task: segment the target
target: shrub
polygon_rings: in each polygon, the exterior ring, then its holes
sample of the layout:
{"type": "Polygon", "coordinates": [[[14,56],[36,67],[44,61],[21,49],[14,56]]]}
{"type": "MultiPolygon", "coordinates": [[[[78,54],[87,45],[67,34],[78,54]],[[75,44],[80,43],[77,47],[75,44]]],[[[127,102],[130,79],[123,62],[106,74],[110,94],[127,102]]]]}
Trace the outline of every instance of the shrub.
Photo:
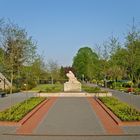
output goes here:
{"type": "Polygon", "coordinates": [[[138,83],[138,88],[140,88],[140,83],[138,83]]]}
{"type": "MultiPolygon", "coordinates": [[[[15,87],[14,88],[13,86],[12,93],[16,93],[20,92],[20,89],[15,87]]],[[[7,89],[6,92],[8,95],[10,93],[10,89],[7,89]]]]}
{"type": "Polygon", "coordinates": [[[132,86],[128,83],[124,83],[123,82],[122,87],[129,88],[132,86]]]}
{"type": "Polygon", "coordinates": [[[96,81],[98,80],[94,79],[90,82],[96,84],[98,82],[96,81]]]}

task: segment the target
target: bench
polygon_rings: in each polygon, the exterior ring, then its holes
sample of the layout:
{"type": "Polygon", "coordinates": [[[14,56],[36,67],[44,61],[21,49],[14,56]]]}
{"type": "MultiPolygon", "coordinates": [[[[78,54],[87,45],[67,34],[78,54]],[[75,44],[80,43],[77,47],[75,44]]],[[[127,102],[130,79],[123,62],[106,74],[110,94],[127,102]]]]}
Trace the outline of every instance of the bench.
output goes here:
{"type": "Polygon", "coordinates": [[[4,92],[0,92],[0,97],[5,97],[6,95],[6,93],[4,92]]]}

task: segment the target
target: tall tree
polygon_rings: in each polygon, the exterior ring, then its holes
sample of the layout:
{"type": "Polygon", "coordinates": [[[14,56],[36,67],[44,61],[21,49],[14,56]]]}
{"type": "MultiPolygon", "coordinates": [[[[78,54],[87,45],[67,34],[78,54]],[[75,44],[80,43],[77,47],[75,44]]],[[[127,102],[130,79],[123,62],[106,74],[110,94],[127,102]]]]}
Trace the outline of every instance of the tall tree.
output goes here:
{"type": "Polygon", "coordinates": [[[50,60],[49,59],[47,66],[49,73],[52,85],[53,83],[54,85],[54,80],[58,80],[60,76],[60,68],[57,62],[58,61],[50,60]]]}
{"type": "MultiPolygon", "coordinates": [[[[23,29],[19,27],[19,26],[9,22],[10,23],[5,23],[1,29],[0,32],[2,38],[1,39],[1,46],[3,47],[4,53],[4,59],[3,61],[5,69],[6,74],[10,77],[11,83],[13,86],[13,80],[16,79],[16,76],[19,75],[19,72],[23,65],[28,64],[29,64],[34,56],[35,56],[36,44],[32,41],[31,37],[28,37],[27,32],[23,29]]],[[[11,87],[11,91],[12,93],[12,89],[11,87]]]]}
{"type": "Polygon", "coordinates": [[[140,68],[140,63],[139,65],[140,59],[140,33],[136,26],[134,24],[134,20],[133,22],[133,26],[132,26],[130,31],[128,33],[126,37],[126,41],[125,46],[127,50],[127,57],[129,61],[128,62],[128,74],[130,78],[133,82],[136,82],[137,78],[137,75],[139,78],[138,74],[139,76],[138,72],[140,68]]]}
{"type": "Polygon", "coordinates": [[[77,77],[81,79],[86,79],[90,80],[96,77],[98,66],[98,57],[96,53],[92,51],[92,49],[88,47],[82,47],[84,48],[80,48],[77,53],[75,57],[73,58],[73,62],[72,67],[75,69],[77,77]]]}

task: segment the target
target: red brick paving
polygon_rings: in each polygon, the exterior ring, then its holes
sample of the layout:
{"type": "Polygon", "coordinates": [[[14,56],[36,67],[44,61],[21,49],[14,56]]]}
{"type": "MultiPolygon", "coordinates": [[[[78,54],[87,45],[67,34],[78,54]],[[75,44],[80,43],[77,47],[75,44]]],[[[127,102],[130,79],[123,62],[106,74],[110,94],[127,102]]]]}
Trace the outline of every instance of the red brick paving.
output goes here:
{"type": "Polygon", "coordinates": [[[53,104],[57,98],[53,97],[49,99],[47,103],[46,101],[46,105],[45,103],[34,115],[30,118],[18,129],[16,133],[19,134],[32,134],[33,131],[38,125],[43,118],[45,116],[49,109],[53,104]]]}
{"type": "Polygon", "coordinates": [[[108,114],[99,104],[94,98],[89,97],[88,99],[93,108],[100,120],[105,129],[108,134],[123,134],[123,131],[115,122],[108,114]]]}

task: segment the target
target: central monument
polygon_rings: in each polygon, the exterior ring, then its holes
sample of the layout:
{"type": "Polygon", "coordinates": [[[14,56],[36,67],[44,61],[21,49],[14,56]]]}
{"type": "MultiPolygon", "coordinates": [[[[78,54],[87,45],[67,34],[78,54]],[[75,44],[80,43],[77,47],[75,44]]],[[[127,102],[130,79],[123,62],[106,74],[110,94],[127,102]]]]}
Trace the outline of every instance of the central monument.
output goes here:
{"type": "Polygon", "coordinates": [[[68,71],[70,72],[65,75],[69,78],[68,82],[65,82],[64,85],[64,92],[80,92],[81,90],[81,84],[77,79],[73,73],[72,71],[68,71]]]}

